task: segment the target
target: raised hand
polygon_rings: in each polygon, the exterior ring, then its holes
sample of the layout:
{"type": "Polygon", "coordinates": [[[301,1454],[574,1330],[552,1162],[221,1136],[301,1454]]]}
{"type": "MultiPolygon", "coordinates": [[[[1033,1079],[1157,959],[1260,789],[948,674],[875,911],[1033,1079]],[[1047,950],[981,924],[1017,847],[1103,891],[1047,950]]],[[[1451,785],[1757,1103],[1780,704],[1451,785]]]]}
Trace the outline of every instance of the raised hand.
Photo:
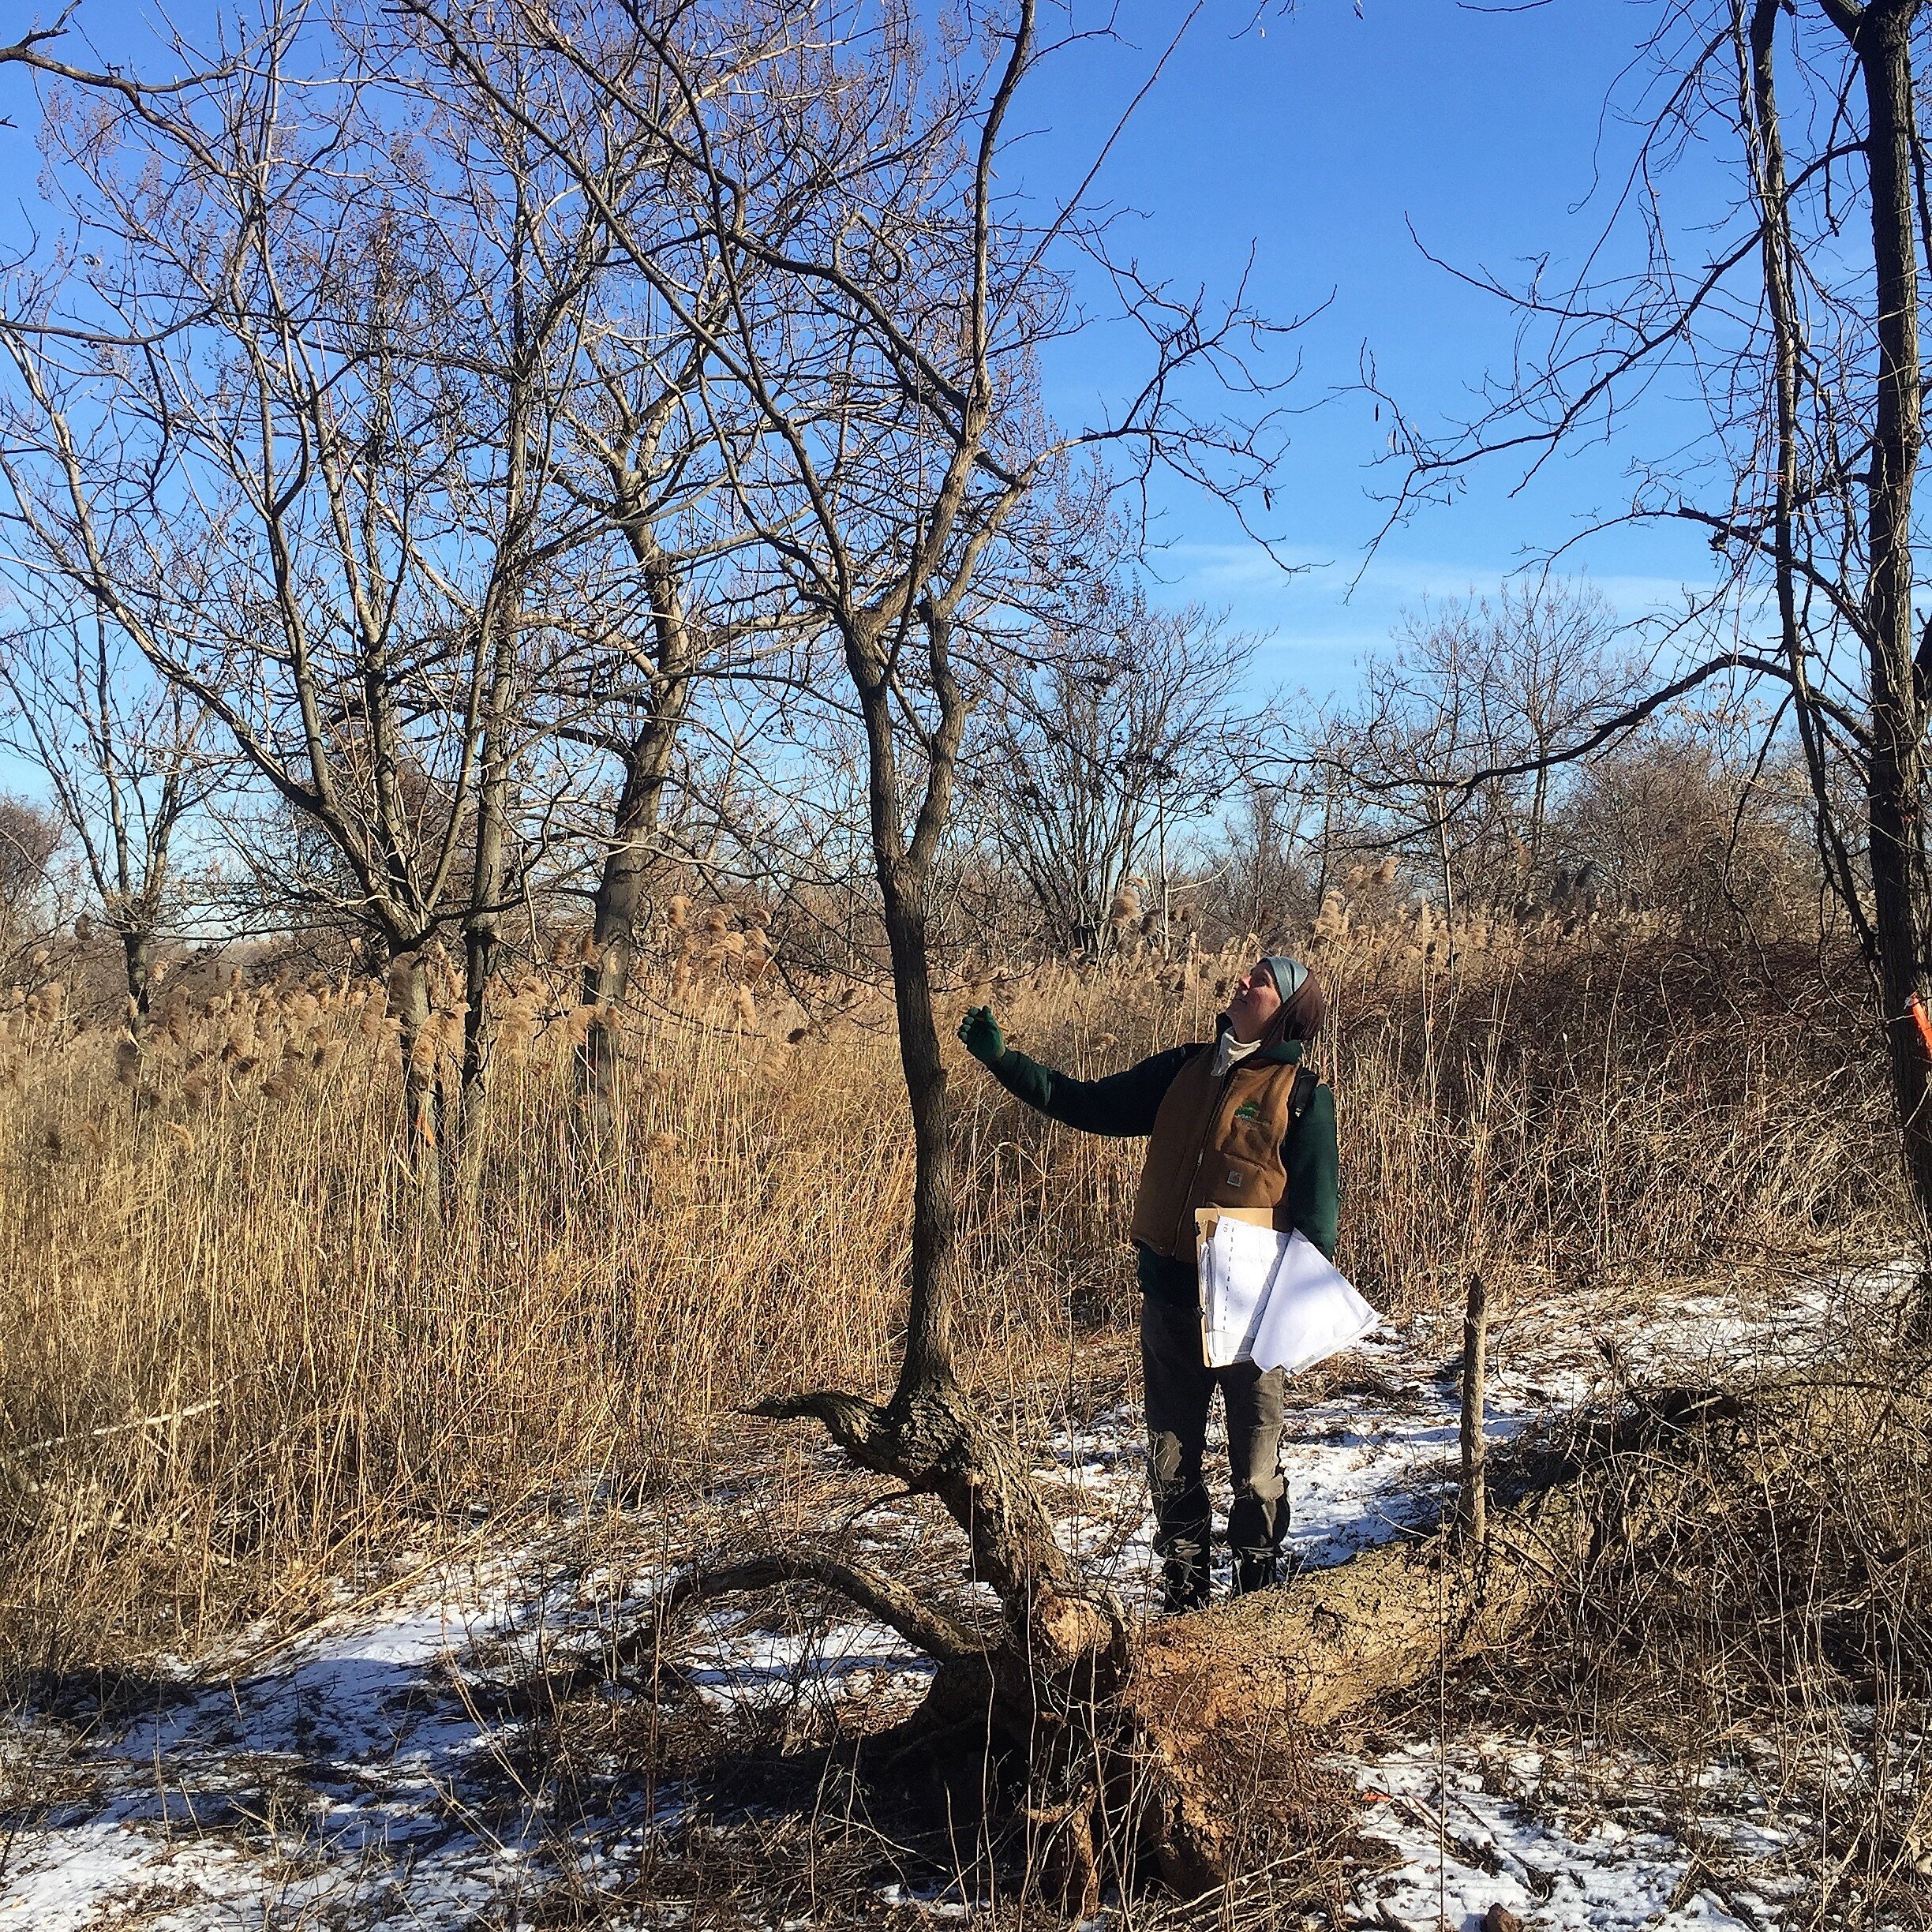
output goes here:
{"type": "Polygon", "coordinates": [[[990,1068],[998,1061],[1005,1049],[1002,1033],[989,1007],[983,1006],[968,1010],[958,1030],[958,1036],[973,1057],[990,1068]]]}

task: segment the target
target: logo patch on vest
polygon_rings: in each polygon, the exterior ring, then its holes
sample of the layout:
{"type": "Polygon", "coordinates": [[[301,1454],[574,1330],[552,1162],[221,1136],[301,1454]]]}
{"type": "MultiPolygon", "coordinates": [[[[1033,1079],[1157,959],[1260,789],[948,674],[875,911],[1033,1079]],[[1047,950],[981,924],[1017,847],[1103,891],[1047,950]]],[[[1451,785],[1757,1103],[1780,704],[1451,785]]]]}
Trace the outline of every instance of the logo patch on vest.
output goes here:
{"type": "Polygon", "coordinates": [[[1245,1119],[1259,1121],[1262,1117],[1260,1109],[1256,1103],[1251,1101],[1242,1104],[1236,1109],[1233,1118],[1237,1120],[1245,1119]]]}
{"type": "Polygon", "coordinates": [[[1238,1187],[1243,1184],[1244,1177],[1239,1170],[1230,1170],[1227,1174],[1226,1185],[1232,1187],[1238,1187]]]}

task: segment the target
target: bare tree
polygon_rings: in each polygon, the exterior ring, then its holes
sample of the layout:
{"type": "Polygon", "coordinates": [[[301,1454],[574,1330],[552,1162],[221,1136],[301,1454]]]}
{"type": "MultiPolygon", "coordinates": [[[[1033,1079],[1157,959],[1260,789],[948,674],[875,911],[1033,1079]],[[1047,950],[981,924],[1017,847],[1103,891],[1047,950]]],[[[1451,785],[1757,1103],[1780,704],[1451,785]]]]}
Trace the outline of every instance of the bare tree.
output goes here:
{"type": "Polygon", "coordinates": [[[1516,377],[1496,388],[1481,416],[1435,436],[1399,417],[1395,440],[1406,473],[1394,514],[1441,492],[1470,465],[1505,459],[1532,465],[1612,421],[1638,432],[1625,406],[1672,370],[1688,378],[1699,401],[1701,432],[1642,464],[1624,522],[1685,522],[1706,534],[1723,578],[1720,593],[1680,617],[1678,634],[1699,645],[1681,672],[1649,681],[1621,714],[1542,754],[1542,762],[1586,755],[1713,678],[1770,680],[1777,692],[1767,729],[1794,728],[1811,792],[1819,855],[1872,968],[1909,1185],[1921,1214],[1932,1210],[1932,878],[1927,856],[1926,751],[1932,641],[1914,614],[1926,537],[1915,495],[1923,452],[1923,267],[1932,237],[1915,97],[1928,31],[1922,0],[1701,0],[1665,9],[1637,70],[1648,92],[1626,110],[1641,130],[1627,176],[1645,192],[1619,198],[1590,262],[1615,259],[1633,222],[1638,268],[1619,280],[1515,290],[1481,282],[1518,314],[1524,333],[1516,377]],[[1737,193],[1729,216],[1713,230],[1706,199],[1674,227],[1668,193],[1677,162],[1713,151],[1732,171],[1737,193]],[[1841,810],[1848,792],[1858,796],[1862,823],[1841,810]]]}
{"type": "Polygon", "coordinates": [[[1622,719],[1638,681],[1609,607],[1591,590],[1546,576],[1505,585],[1495,597],[1428,604],[1402,620],[1393,652],[1365,661],[1359,698],[1324,720],[1297,761],[1317,771],[1350,824],[1346,841],[1365,852],[1402,849],[1420,878],[1430,878],[1451,921],[1468,907],[1521,908],[1549,894],[1548,827],[1563,771],[1558,754],[1597,726],[1622,719]]]}
{"type": "MultiPolygon", "coordinates": [[[[1054,512],[1084,449],[1239,481],[1266,469],[1260,431],[1183,413],[1176,391],[1182,371],[1230,367],[1258,326],[1239,305],[1219,316],[1146,285],[1127,264],[1113,264],[1151,346],[1146,380],[1120,419],[1069,432],[1048,421],[1036,394],[1041,348],[1072,320],[1065,284],[1048,260],[1069,227],[1103,252],[1105,238],[1072,206],[1032,224],[997,185],[1015,101],[1041,54],[1033,0],[971,7],[923,54],[923,19],[904,6],[797,10],[773,2],[717,14],[680,3],[564,14],[528,0],[515,10],[520,38],[601,92],[594,143],[575,128],[529,128],[573,167],[628,262],[668,311],[701,332],[686,254],[666,251],[658,210],[670,196],[728,299],[710,332],[706,395],[749,401],[759,428],[755,459],[732,470],[732,500],[784,601],[832,646],[840,687],[797,696],[849,710],[860,736],[871,862],[891,975],[915,1153],[904,1350],[894,1391],[883,1404],[837,1390],[773,1398],[764,1415],[817,1418],[856,1461],[938,1497],[968,1537],[975,1575],[996,1589],[1006,1612],[996,1634],[976,1634],[965,1606],[912,1605],[892,1582],[843,1553],[773,1557],[754,1567],[761,1579],[796,1573],[844,1587],[942,1661],[925,1721],[977,1711],[1048,1776],[1079,1778],[1074,1741],[1125,1665],[1129,1634],[1118,1605],[1088,1585],[1061,1547],[1021,1455],[971,1399],[956,1372],[953,1328],[958,1278],[947,1082],[939,1044],[933,960],[940,863],[975,703],[1016,683],[1024,642],[1001,613],[1033,583],[1060,522],[1054,512]],[[611,176],[609,128],[647,129],[666,165],[649,183],[611,176]]],[[[491,63],[467,17],[410,0],[412,13],[442,33],[455,77],[493,90],[491,63]]],[[[1076,1826],[1090,1820],[1099,1792],[1086,1784],[1076,1826]]],[[[729,1570],[703,1587],[741,1587],[746,1574],[729,1570]]]]}
{"type": "MultiPolygon", "coordinates": [[[[208,796],[229,777],[221,759],[209,749],[204,719],[183,691],[155,680],[135,650],[98,609],[50,612],[0,637],[0,732],[9,745],[39,769],[86,873],[96,915],[122,949],[130,1035],[139,1043],[148,1017],[157,944],[185,908],[178,874],[178,836],[208,796]]],[[[13,586],[17,610],[30,609],[33,586],[13,586]]]]}
{"type": "Polygon", "coordinates": [[[1166,909],[1170,854],[1193,823],[1241,783],[1251,751],[1239,689],[1252,661],[1253,642],[1196,605],[1170,612],[1151,609],[1140,586],[1099,578],[1077,607],[1035,624],[1020,642],[1029,661],[1002,702],[986,707],[985,743],[968,768],[987,804],[998,847],[1024,879],[1036,906],[1044,942],[1061,950],[1098,951],[1141,917],[1136,890],[1145,890],[1156,912],[1166,909]]]}
{"type": "Polygon", "coordinates": [[[496,938],[521,653],[534,624],[526,605],[546,557],[534,548],[555,414],[598,242],[578,204],[542,198],[514,148],[412,110],[342,40],[319,59],[327,84],[285,86],[301,24],[272,15],[224,70],[162,105],[100,88],[92,114],[50,116],[54,178],[66,193],[73,245],[20,264],[9,281],[0,334],[16,379],[6,399],[6,522],[19,564],[64,582],[220,729],[256,783],[320,836],[330,863],[285,885],[292,906],[310,897],[367,927],[389,960],[391,1009],[403,1032],[407,1140],[418,1167],[435,1170],[440,1087],[424,1042],[432,1003],[424,949],[444,922],[463,925],[472,999],[466,1073],[475,1077],[481,991],[496,938]]]}

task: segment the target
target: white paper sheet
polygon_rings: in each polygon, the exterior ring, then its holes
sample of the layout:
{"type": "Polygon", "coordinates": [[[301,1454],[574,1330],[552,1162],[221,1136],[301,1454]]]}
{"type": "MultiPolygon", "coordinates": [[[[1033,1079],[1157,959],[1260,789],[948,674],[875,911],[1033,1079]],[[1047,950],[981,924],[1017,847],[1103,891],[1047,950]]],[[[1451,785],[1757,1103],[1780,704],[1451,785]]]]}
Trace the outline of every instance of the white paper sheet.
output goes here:
{"type": "Polygon", "coordinates": [[[1259,1367],[1298,1372],[1347,1348],[1379,1325],[1380,1317],[1309,1240],[1298,1231],[1286,1234],[1223,1215],[1200,1250],[1199,1264],[1206,1361],[1214,1368],[1252,1359],[1259,1367]]]}

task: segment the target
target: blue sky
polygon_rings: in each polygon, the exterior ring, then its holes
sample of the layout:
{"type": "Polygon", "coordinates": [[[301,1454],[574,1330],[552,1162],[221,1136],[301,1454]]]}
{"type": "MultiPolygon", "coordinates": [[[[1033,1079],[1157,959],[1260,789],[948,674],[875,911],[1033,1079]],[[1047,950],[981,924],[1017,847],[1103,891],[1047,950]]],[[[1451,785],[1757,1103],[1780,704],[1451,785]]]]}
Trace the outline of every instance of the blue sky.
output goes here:
{"type": "MultiPolygon", "coordinates": [[[[1176,489],[1165,494],[1160,569],[1174,600],[1198,597],[1266,636],[1261,680],[1324,695],[1349,687],[1357,654],[1384,642],[1399,612],[1422,597],[1481,590],[1620,497],[1628,445],[1558,459],[1521,496],[1503,467],[1480,474],[1466,498],[1396,531],[1363,570],[1391,473],[1372,466],[1387,432],[1353,385],[1362,353],[1372,354],[1383,384],[1425,425],[1456,413],[1485,371],[1507,362],[1513,330],[1508,313],[1425,260],[1410,228],[1437,255],[1514,279],[1537,254],[1574,261],[1593,232],[1596,209],[1585,205],[1601,159],[1613,174],[1623,133],[1603,119],[1604,99],[1658,13],[1651,0],[1551,0],[1524,11],[1487,10],[1445,0],[1308,0],[1255,15],[1256,0],[1206,0],[1200,16],[1110,155],[1097,192],[1123,211],[1114,234],[1151,274],[1226,290],[1255,255],[1251,298],[1282,319],[1327,305],[1294,342],[1304,371],[1287,400],[1300,410],[1271,523],[1302,575],[1289,578],[1216,505],[1176,489]]],[[[1043,25],[1051,32],[1118,24],[1115,40],[1089,39],[1047,65],[1021,98],[1015,122],[1028,134],[1006,162],[1020,185],[1043,195],[1079,178],[1184,17],[1181,0],[1048,0],[1043,25]]],[[[1695,537],[1652,530],[1599,542],[1582,554],[1594,581],[1625,616],[1634,618],[1706,570],[1695,537]]],[[[1120,332],[1100,329],[1063,348],[1049,369],[1056,412],[1075,417],[1119,391],[1137,368],[1120,332]]],[[[31,219],[36,164],[32,88],[20,69],[0,69],[0,173],[31,219]]],[[[140,47],[148,11],[125,0],[83,0],[77,23],[111,56],[140,47]]],[[[197,35],[200,9],[189,3],[174,17],[197,35]]]]}
{"type": "MultiPolygon", "coordinates": [[[[1660,9],[1623,0],[1553,0],[1526,12],[1477,10],[1444,0],[1308,1],[1254,18],[1252,0],[1211,0],[1110,158],[1103,189],[1137,214],[1116,231],[1145,264],[1185,283],[1228,286],[1256,251],[1252,288],[1263,309],[1283,317],[1329,304],[1296,339],[1304,369],[1290,399],[1318,407],[1297,422],[1274,523],[1306,575],[1290,580],[1213,505],[1175,492],[1167,498],[1165,571],[1178,593],[1231,606],[1244,625],[1271,635],[1263,675],[1319,695],[1349,683],[1355,653],[1382,643],[1405,605],[1492,586],[1530,550],[1569,537],[1591,513],[1623,501],[1629,445],[1559,459],[1519,496],[1506,468],[1482,473],[1463,501],[1426,513],[1389,538],[1348,595],[1383,514],[1374,497],[1393,477],[1370,466],[1387,437],[1365,397],[1348,393],[1365,349],[1385,387],[1426,425],[1457,413],[1485,370],[1507,366],[1514,325],[1503,305],[1462,287],[1418,249],[1515,281],[1535,256],[1574,263],[1601,219],[1589,197],[1599,163],[1612,176],[1629,141],[1604,103],[1660,9]]],[[[1044,71],[1020,119],[1040,133],[1022,152],[1043,186],[1103,140],[1183,17],[1179,0],[1072,1],[1073,24],[1086,28],[1117,12],[1125,45],[1088,43],[1044,71]]],[[[1582,553],[1598,587],[1631,619],[1709,573],[1696,537],[1652,530],[1597,541],[1582,553]]],[[[1119,350],[1104,343],[1077,345],[1054,367],[1058,407],[1071,414],[1119,376],[1119,350]]]]}

